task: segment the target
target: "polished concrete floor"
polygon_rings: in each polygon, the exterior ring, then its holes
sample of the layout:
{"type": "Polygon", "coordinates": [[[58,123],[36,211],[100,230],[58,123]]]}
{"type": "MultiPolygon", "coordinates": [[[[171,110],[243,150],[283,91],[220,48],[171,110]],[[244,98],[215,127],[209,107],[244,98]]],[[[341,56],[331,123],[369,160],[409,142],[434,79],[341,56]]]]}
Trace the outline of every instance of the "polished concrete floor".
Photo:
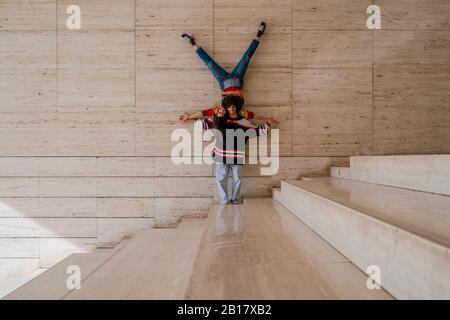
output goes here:
{"type": "Polygon", "coordinates": [[[216,206],[210,214],[207,228],[197,257],[186,298],[191,299],[390,299],[390,295],[382,290],[369,290],[366,285],[367,276],[358,269],[324,240],[305,225],[289,211],[273,199],[247,199],[244,205],[226,206],[216,206]]]}
{"type": "Polygon", "coordinates": [[[84,260],[70,261],[71,265],[78,263],[85,272],[81,285],[81,290],[68,291],[65,287],[65,261],[59,264],[8,297],[12,299],[28,299],[32,297],[40,299],[163,299],[374,299],[393,299],[384,289],[367,289],[368,277],[364,273],[278,202],[270,198],[246,199],[244,205],[213,206],[208,218],[186,219],[176,228],[144,230],[111,252],[110,256],[96,264],[88,263],[86,259],[97,260],[98,253],[87,254],[84,260]]]}

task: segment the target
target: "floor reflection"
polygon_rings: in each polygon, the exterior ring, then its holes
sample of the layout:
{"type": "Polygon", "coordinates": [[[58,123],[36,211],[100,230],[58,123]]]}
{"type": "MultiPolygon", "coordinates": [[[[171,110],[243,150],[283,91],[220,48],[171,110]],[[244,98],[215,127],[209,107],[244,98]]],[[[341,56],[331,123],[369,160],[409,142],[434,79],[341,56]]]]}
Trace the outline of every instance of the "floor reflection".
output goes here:
{"type": "Polygon", "coordinates": [[[239,205],[219,205],[217,208],[216,217],[215,224],[216,222],[215,232],[217,236],[230,235],[236,235],[240,233],[242,228],[241,227],[241,214],[240,210],[239,205]]]}

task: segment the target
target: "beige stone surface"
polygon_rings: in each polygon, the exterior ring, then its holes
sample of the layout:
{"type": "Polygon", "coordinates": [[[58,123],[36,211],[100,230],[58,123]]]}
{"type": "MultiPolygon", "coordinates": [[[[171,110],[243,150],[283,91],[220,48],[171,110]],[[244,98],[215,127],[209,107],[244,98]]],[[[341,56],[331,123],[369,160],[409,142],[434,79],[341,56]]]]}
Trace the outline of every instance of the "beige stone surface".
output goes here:
{"type": "Polygon", "coordinates": [[[28,31],[35,30],[56,30],[56,0],[3,0],[0,5],[0,30],[24,30],[28,31]]]}
{"type": "Polygon", "coordinates": [[[63,109],[70,107],[135,107],[135,75],[134,68],[125,70],[121,69],[97,69],[89,68],[87,69],[62,69],[58,70],[58,108],[63,109]]]}
{"type": "Polygon", "coordinates": [[[39,258],[20,258],[20,264],[17,258],[6,258],[4,259],[0,259],[0,278],[2,279],[21,276],[25,274],[29,274],[36,271],[39,267],[39,258]]]}
{"type": "Polygon", "coordinates": [[[293,0],[293,29],[298,30],[331,30],[335,29],[356,30],[367,30],[366,20],[369,16],[366,12],[368,6],[372,4],[372,0],[361,0],[357,1],[347,0],[336,1],[320,0],[293,0]]]}
{"type": "Polygon", "coordinates": [[[130,237],[142,230],[150,228],[154,225],[154,218],[98,218],[97,221],[97,244],[103,245],[108,244],[117,244],[125,239],[130,237]]]}
{"type": "Polygon", "coordinates": [[[84,69],[129,69],[133,70],[135,66],[135,32],[129,31],[85,31],[83,28],[82,31],[76,32],[66,29],[58,32],[58,67],[64,69],[77,69],[81,71],[84,69]]]}
{"type": "Polygon", "coordinates": [[[335,30],[323,31],[293,30],[293,44],[292,53],[293,57],[292,68],[372,68],[372,34],[368,30],[362,31],[349,31],[335,30]]]}
{"type": "Polygon", "coordinates": [[[66,21],[69,16],[66,12],[67,7],[74,4],[78,5],[81,10],[81,30],[86,31],[135,31],[135,1],[111,0],[80,0],[75,3],[70,0],[58,0],[58,31],[63,30],[67,30],[66,21]]]}
{"type": "Polygon", "coordinates": [[[192,273],[192,268],[205,227],[205,219],[186,219],[179,228],[165,228],[144,230],[136,235],[120,250],[83,282],[81,290],[73,291],[64,298],[72,300],[79,299],[182,299],[192,273]],[[111,281],[111,274],[115,274],[115,280],[111,281]]]}
{"type": "MultiPolygon", "coordinates": [[[[0,198],[0,217],[11,218],[51,218],[92,218],[96,216],[96,210],[97,206],[95,198],[38,198],[40,197],[26,198],[22,197],[8,198],[2,197],[4,198],[0,198]]],[[[117,206],[120,208],[124,206],[117,206]]]]}
{"type": "Polygon", "coordinates": [[[212,204],[212,198],[157,198],[155,201],[155,225],[157,226],[174,225],[180,222],[183,217],[206,217],[212,204]]]}
{"type": "Polygon", "coordinates": [[[32,219],[26,218],[0,218],[0,232],[4,238],[15,237],[47,238],[51,237],[60,238],[74,237],[85,238],[93,238],[97,237],[96,218],[36,218],[32,219]]]}
{"type": "Polygon", "coordinates": [[[371,74],[370,70],[346,70],[296,69],[294,75],[294,84],[293,133],[295,137],[293,151],[294,156],[307,155],[323,155],[338,156],[361,153],[369,153],[371,149],[371,136],[366,134],[372,130],[372,121],[371,74]]]}
{"type": "Polygon", "coordinates": [[[377,156],[351,157],[350,162],[350,167],[344,168],[331,168],[338,177],[386,185],[415,190],[430,192],[439,194],[450,195],[450,169],[448,165],[450,159],[450,155],[401,155],[399,156],[377,156]]]}
{"type": "Polygon", "coordinates": [[[0,108],[2,113],[36,111],[42,112],[45,111],[52,111],[56,110],[56,74],[55,69],[41,69],[37,68],[23,69],[9,69],[3,69],[0,78],[0,90],[2,93],[2,101],[0,108]]]}
{"type": "Polygon", "coordinates": [[[22,112],[13,112],[3,113],[0,119],[0,155],[5,156],[36,156],[53,155],[57,154],[57,137],[56,133],[57,111],[44,111],[40,112],[35,109],[28,112],[24,112],[26,110],[21,110],[22,112]]]}
{"type": "Polygon", "coordinates": [[[15,69],[33,68],[48,69],[56,68],[56,33],[53,31],[5,31],[0,33],[0,68],[15,69]]]}
{"type": "MultiPolygon", "coordinates": [[[[187,177],[160,177],[156,178],[148,177],[84,177],[62,177],[58,178],[39,178],[39,195],[45,197],[145,197],[152,197],[171,196],[176,197],[180,196],[205,197],[210,197],[212,194],[212,179],[200,177],[190,179],[187,177]],[[193,186],[189,191],[177,188],[179,184],[188,181],[193,186]]],[[[16,183],[17,188],[8,188],[5,186],[4,194],[13,194],[20,187],[26,188],[27,194],[33,194],[34,191],[31,179],[10,178],[1,178],[0,182],[4,184],[16,183]]]]}
{"type": "MultiPolygon", "coordinates": [[[[136,104],[138,108],[154,113],[156,108],[166,108],[168,111],[175,108],[194,108],[198,110],[206,109],[214,104],[212,93],[212,76],[204,70],[200,69],[191,70],[177,69],[137,69],[136,104]]],[[[174,112],[173,119],[177,121],[179,113],[174,112]]]]}
{"type": "Polygon", "coordinates": [[[119,156],[135,156],[135,108],[110,108],[98,107],[96,108],[71,108],[58,113],[57,138],[58,136],[58,154],[64,156],[88,156],[101,155],[110,156],[114,155],[119,156]]]}
{"type": "Polygon", "coordinates": [[[450,3],[445,0],[401,0],[397,1],[383,0],[374,0],[373,3],[381,7],[383,20],[382,25],[382,29],[405,30],[444,30],[450,30],[450,23],[448,18],[450,13],[450,3]]]}
{"type": "Polygon", "coordinates": [[[438,30],[434,31],[416,30],[377,30],[374,34],[374,64],[375,68],[388,67],[429,67],[444,68],[448,69],[450,65],[450,58],[448,52],[450,45],[450,31],[438,30]]]}
{"type": "Polygon", "coordinates": [[[152,198],[96,198],[96,213],[97,217],[114,218],[155,218],[155,205],[156,199],[152,198]]]}
{"type": "Polygon", "coordinates": [[[53,266],[71,255],[75,252],[80,253],[86,253],[91,252],[95,250],[97,246],[97,239],[93,238],[40,238],[38,244],[39,242],[39,256],[40,268],[49,268],[53,266]]]}
{"type": "Polygon", "coordinates": [[[215,206],[209,216],[207,229],[195,262],[193,273],[185,297],[189,299],[360,299],[390,299],[389,295],[384,291],[372,292],[366,288],[366,276],[354,266],[347,262],[345,258],[288,211],[275,203],[270,199],[250,199],[244,205],[226,206],[215,206]],[[312,262],[320,256],[328,261],[325,265],[312,262]],[[337,268],[343,273],[338,277],[328,275],[337,268]],[[337,265],[345,264],[347,268],[343,268],[337,265]],[[307,232],[298,232],[298,227],[307,232]]]}
{"type": "Polygon", "coordinates": [[[374,103],[375,107],[382,106],[384,107],[389,106],[395,107],[402,106],[412,107],[437,106],[447,106],[450,100],[450,94],[448,87],[450,84],[450,77],[449,68],[437,68],[433,67],[421,68],[390,67],[392,68],[375,68],[374,73],[374,103]]]}
{"type": "Polygon", "coordinates": [[[39,258],[39,242],[33,239],[29,238],[9,238],[11,239],[5,238],[7,239],[0,239],[0,259],[7,258],[22,258],[26,257],[33,258],[39,258]]]}
{"type": "Polygon", "coordinates": [[[448,218],[449,197],[355,181],[332,178],[315,178],[298,181],[283,181],[280,201],[305,223],[337,249],[362,270],[373,264],[380,267],[383,287],[395,297],[401,299],[446,299],[449,295],[449,281],[450,277],[448,265],[448,229],[450,225],[448,218]]]}
{"type": "Polygon", "coordinates": [[[210,165],[204,164],[181,164],[179,165],[173,164],[169,157],[101,157],[97,159],[97,164],[96,175],[103,176],[158,176],[162,177],[169,176],[212,176],[212,169],[210,165]]]}
{"type": "Polygon", "coordinates": [[[444,106],[424,105],[416,106],[377,106],[374,110],[374,121],[373,152],[380,155],[387,154],[416,154],[439,153],[450,153],[450,148],[448,142],[449,131],[447,119],[450,110],[444,106]]]}
{"type": "Polygon", "coordinates": [[[9,300],[38,299],[50,299],[54,300],[61,299],[71,291],[66,286],[67,274],[67,268],[71,265],[78,265],[82,271],[80,276],[82,280],[86,279],[110,257],[113,252],[109,249],[104,249],[93,253],[79,253],[70,256],[59,263],[49,272],[44,272],[34,279],[5,297],[4,299],[9,300]]]}
{"type": "Polygon", "coordinates": [[[194,0],[187,2],[183,0],[156,0],[152,1],[140,0],[136,0],[136,29],[141,30],[157,29],[161,30],[182,28],[187,31],[194,30],[211,30],[213,25],[213,3],[207,0],[194,0]]]}
{"type": "Polygon", "coordinates": [[[39,187],[38,182],[38,178],[12,178],[0,177],[0,197],[34,197],[38,196],[38,189],[39,187]]]}

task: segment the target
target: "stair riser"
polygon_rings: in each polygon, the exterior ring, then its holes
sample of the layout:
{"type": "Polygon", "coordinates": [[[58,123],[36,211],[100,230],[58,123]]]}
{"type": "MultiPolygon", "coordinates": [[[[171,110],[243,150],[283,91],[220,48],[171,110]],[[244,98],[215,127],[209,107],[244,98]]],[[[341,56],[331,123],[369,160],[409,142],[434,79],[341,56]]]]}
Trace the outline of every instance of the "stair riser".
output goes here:
{"type": "Polygon", "coordinates": [[[332,177],[348,179],[352,179],[351,173],[351,169],[347,167],[333,167],[331,168],[330,169],[330,176],[332,177]]]}
{"type": "Polygon", "coordinates": [[[450,168],[448,164],[450,163],[450,155],[413,155],[409,156],[385,156],[351,157],[350,162],[350,168],[337,168],[332,170],[332,176],[341,178],[352,179],[381,184],[410,189],[447,195],[450,195],[450,168]]]}
{"type": "Polygon", "coordinates": [[[351,209],[320,197],[309,192],[283,182],[281,194],[277,196],[280,202],[288,208],[298,217],[325,239],[358,267],[365,272],[370,265],[378,265],[381,270],[381,285],[395,297],[401,299],[415,299],[450,298],[450,268],[442,267],[450,265],[450,253],[447,247],[440,246],[351,209]]]}

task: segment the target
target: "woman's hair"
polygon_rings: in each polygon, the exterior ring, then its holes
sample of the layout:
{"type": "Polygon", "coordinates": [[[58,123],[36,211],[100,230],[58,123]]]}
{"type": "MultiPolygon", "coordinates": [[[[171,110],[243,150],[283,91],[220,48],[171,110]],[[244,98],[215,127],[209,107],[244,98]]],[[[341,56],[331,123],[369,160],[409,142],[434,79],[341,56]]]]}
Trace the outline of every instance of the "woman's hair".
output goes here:
{"type": "Polygon", "coordinates": [[[242,108],[244,103],[244,99],[242,97],[233,95],[227,95],[222,97],[222,103],[221,101],[222,107],[223,107],[227,110],[228,107],[232,105],[233,105],[236,107],[236,111],[239,113],[240,112],[242,108]]]}
{"type": "Polygon", "coordinates": [[[222,117],[218,117],[217,115],[214,115],[213,120],[213,128],[220,130],[226,129],[225,128],[225,126],[228,119],[227,115],[226,115],[222,117]]]}

